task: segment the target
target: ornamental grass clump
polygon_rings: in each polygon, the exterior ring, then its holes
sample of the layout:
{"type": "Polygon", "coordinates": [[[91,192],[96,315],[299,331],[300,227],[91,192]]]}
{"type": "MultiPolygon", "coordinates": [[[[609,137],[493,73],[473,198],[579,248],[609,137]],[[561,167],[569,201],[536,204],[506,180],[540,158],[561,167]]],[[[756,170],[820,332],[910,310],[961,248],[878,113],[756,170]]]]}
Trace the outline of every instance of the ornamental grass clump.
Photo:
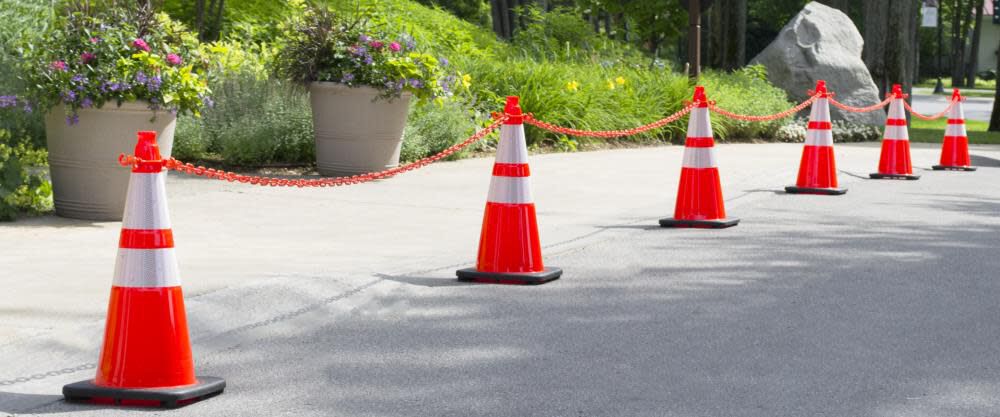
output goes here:
{"type": "Polygon", "coordinates": [[[137,7],[132,1],[125,5],[112,0],[98,7],[82,2],[71,2],[58,10],[55,23],[49,26],[49,30],[36,39],[25,41],[20,49],[23,56],[21,76],[27,88],[23,98],[42,111],[48,111],[60,105],[65,106],[67,124],[79,122],[79,109],[100,108],[110,101],[118,105],[131,101],[145,101],[151,110],[199,115],[202,108],[212,105],[207,82],[212,52],[181,24],[173,21],[165,14],[156,12],[149,6],[137,7]]]}
{"type": "Polygon", "coordinates": [[[336,82],[352,87],[371,87],[379,91],[379,97],[391,100],[409,92],[421,102],[438,101],[454,94],[456,88],[461,89],[468,85],[469,77],[450,70],[448,60],[421,51],[413,38],[404,34],[393,37],[386,31],[384,18],[370,8],[360,10],[353,16],[340,15],[326,8],[308,5],[301,1],[292,0],[293,11],[281,27],[283,35],[274,64],[274,71],[278,77],[306,85],[315,82],[336,82]]]}

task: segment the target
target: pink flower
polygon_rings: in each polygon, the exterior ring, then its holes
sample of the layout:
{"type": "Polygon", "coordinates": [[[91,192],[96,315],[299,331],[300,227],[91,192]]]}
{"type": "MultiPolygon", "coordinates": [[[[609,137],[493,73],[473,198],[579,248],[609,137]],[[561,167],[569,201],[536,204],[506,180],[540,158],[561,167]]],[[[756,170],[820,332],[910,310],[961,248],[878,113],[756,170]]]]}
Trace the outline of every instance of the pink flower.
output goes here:
{"type": "Polygon", "coordinates": [[[95,44],[100,42],[100,38],[96,37],[91,37],[89,40],[89,42],[95,44]]]}
{"type": "Polygon", "coordinates": [[[140,39],[135,39],[132,44],[134,47],[140,50],[148,52],[150,51],[150,47],[148,45],[144,40],[140,39]]]}
{"type": "Polygon", "coordinates": [[[93,54],[88,52],[85,52],[80,55],[80,59],[83,64],[86,64],[94,60],[97,57],[93,54]]]}
{"type": "Polygon", "coordinates": [[[389,49],[394,52],[398,52],[401,51],[402,47],[401,46],[398,42],[393,42],[389,44],[389,49]]]}
{"type": "Polygon", "coordinates": [[[66,63],[63,61],[52,61],[54,62],[50,63],[50,68],[60,71],[66,71],[67,67],[66,63]]]}
{"type": "Polygon", "coordinates": [[[170,65],[177,66],[182,64],[182,58],[179,56],[175,54],[169,54],[166,56],[166,60],[170,65]]]}
{"type": "Polygon", "coordinates": [[[384,43],[380,41],[373,41],[369,43],[372,48],[377,50],[382,48],[384,45],[384,43]]]}

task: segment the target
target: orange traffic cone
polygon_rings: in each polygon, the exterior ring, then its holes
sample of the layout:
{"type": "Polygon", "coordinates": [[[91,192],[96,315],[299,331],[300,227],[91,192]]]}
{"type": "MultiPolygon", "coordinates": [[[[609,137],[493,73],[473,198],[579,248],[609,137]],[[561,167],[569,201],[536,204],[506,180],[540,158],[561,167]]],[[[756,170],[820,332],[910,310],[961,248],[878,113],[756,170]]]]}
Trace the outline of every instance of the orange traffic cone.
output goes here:
{"type": "Polygon", "coordinates": [[[63,393],[67,401],[87,401],[107,404],[176,407],[221,393],[226,386],[222,378],[195,376],[184,305],[165,193],[165,172],[154,132],[139,132],[135,155],[143,161],[133,168],[128,190],[103,344],[96,378],[63,386],[63,393]]]}
{"type": "Polygon", "coordinates": [[[807,134],[803,151],[796,185],[785,187],[786,192],[791,193],[841,195],[846,193],[848,189],[838,188],[837,174],[833,144],[833,139],[828,97],[825,81],[819,80],[816,87],[816,92],[821,95],[812,105],[807,134]]]}
{"type": "Polygon", "coordinates": [[[709,115],[708,103],[703,86],[697,86],[694,93],[693,100],[697,105],[690,114],[679,188],[676,202],[674,218],[660,219],[659,224],[663,227],[726,228],[738,225],[739,219],[726,218],[719,173],[714,150],[714,140],[709,115]]]}
{"type": "Polygon", "coordinates": [[[458,280],[494,283],[515,284],[540,284],[557,279],[562,275],[560,268],[546,268],[543,264],[534,204],[530,192],[530,176],[522,114],[517,97],[508,97],[505,110],[509,118],[502,126],[484,217],[476,267],[457,270],[458,280]]]}
{"type": "Polygon", "coordinates": [[[879,168],[879,172],[870,174],[871,179],[899,179],[916,180],[921,177],[913,174],[905,111],[902,102],[905,98],[900,84],[894,84],[892,94],[894,98],[890,105],[883,138],[879,168]]]}
{"type": "Polygon", "coordinates": [[[962,99],[959,89],[955,88],[953,92],[952,100],[956,102],[950,110],[943,142],[940,164],[932,167],[935,170],[950,170],[975,171],[977,168],[971,166],[971,161],[968,148],[968,141],[964,113],[961,103],[962,99]]]}

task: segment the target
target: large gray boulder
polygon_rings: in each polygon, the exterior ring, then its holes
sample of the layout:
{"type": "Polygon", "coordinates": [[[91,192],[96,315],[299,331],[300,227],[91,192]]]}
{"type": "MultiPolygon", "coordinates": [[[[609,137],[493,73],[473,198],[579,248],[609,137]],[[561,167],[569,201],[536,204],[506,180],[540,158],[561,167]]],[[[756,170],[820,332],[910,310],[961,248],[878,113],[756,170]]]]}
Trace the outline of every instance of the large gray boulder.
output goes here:
{"type": "MultiPolygon", "coordinates": [[[[826,80],[829,90],[835,93],[838,101],[857,107],[867,106],[881,101],[877,88],[866,66],[862,60],[863,38],[849,17],[840,11],[814,1],[806,5],[780,32],[777,39],[752,60],[750,64],[762,64],[767,68],[770,81],[787,92],[794,100],[801,101],[808,98],[807,91],[815,88],[816,80],[826,80]]],[[[884,125],[886,118],[884,111],[864,113],[848,113],[835,108],[831,111],[833,119],[873,125],[884,125]]]]}

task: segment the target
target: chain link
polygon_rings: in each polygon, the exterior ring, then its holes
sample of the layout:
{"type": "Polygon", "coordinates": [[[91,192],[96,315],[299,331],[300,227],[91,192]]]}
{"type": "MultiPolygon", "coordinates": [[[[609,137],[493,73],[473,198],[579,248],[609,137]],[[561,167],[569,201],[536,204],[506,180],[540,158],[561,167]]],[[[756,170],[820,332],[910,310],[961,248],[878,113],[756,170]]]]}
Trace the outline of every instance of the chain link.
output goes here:
{"type": "Polygon", "coordinates": [[[882,108],[888,105],[895,98],[890,94],[885,100],[877,104],[866,107],[855,107],[844,104],[838,101],[831,96],[829,100],[831,104],[845,111],[855,113],[864,113],[874,111],[882,108]]]}
{"type": "Polygon", "coordinates": [[[634,128],[622,130],[596,131],[584,130],[562,127],[538,120],[530,112],[524,115],[524,122],[542,129],[557,133],[573,136],[584,137],[615,138],[635,135],[657,129],[676,121],[691,112],[697,103],[690,103],[679,111],[671,115],[657,121],[641,126],[634,128]]]}
{"type": "Polygon", "coordinates": [[[948,106],[944,110],[939,113],[932,115],[924,115],[915,111],[908,102],[904,100],[903,102],[906,109],[908,111],[914,116],[920,119],[929,121],[937,119],[942,117],[952,110],[952,109],[960,100],[951,100],[948,106]]]}
{"type": "MultiPolygon", "coordinates": [[[[337,178],[305,179],[290,179],[256,176],[251,176],[184,163],[174,158],[164,161],[165,168],[187,174],[232,182],[237,182],[263,186],[294,187],[332,187],[359,184],[387,178],[423,167],[438,161],[479,141],[498,128],[509,117],[500,114],[493,123],[462,142],[450,147],[435,155],[401,166],[384,171],[337,178]]],[[[124,166],[135,166],[143,161],[139,158],[129,155],[122,154],[119,158],[119,163],[124,166]]]]}
{"type": "Polygon", "coordinates": [[[814,94],[807,100],[794,107],[779,113],[768,115],[743,115],[731,112],[717,107],[715,101],[709,101],[708,106],[711,111],[726,117],[737,120],[756,122],[771,121],[786,118],[799,112],[809,106],[822,96],[820,94],[814,94]]]}

